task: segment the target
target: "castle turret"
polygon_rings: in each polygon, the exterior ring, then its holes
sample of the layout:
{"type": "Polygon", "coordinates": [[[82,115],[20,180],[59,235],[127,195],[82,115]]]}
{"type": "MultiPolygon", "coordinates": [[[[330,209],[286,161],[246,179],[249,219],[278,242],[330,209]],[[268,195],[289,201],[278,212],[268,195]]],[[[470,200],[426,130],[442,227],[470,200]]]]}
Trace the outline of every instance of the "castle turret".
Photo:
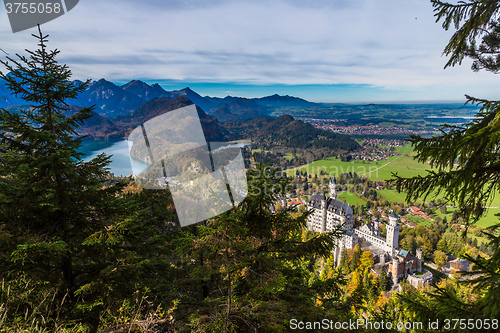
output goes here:
{"type": "Polygon", "coordinates": [[[389,222],[386,226],[387,235],[386,236],[386,240],[387,250],[396,249],[398,248],[399,234],[400,227],[398,224],[399,216],[392,212],[389,217],[389,222]]]}
{"type": "Polygon", "coordinates": [[[399,217],[398,215],[393,212],[389,215],[389,224],[394,227],[396,227],[398,223],[399,217]]]}
{"type": "Polygon", "coordinates": [[[422,271],[422,267],[423,253],[422,249],[418,248],[420,249],[416,249],[417,265],[417,271],[420,272],[422,271]]]}
{"type": "Polygon", "coordinates": [[[332,199],[336,199],[337,195],[336,186],[337,186],[336,184],[335,177],[333,177],[330,179],[329,186],[330,196],[332,199]]]}
{"type": "Polygon", "coordinates": [[[399,264],[399,260],[396,255],[395,257],[394,255],[392,262],[392,271],[393,283],[395,286],[398,282],[398,276],[399,264]]]}
{"type": "Polygon", "coordinates": [[[326,223],[327,207],[327,203],[326,198],[323,194],[323,197],[321,201],[321,232],[326,232],[326,223]]]}

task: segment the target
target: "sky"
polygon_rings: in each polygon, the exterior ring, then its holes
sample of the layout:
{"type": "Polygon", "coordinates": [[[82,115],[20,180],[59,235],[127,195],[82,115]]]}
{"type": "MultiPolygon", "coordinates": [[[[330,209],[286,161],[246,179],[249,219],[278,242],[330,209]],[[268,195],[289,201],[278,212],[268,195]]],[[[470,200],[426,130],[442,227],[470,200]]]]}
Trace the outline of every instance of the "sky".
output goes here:
{"type": "MultiPolygon", "coordinates": [[[[471,62],[466,60],[459,66],[443,69],[446,61],[442,51],[453,32],[443,30],[440,23],[435,23],[432,6],[429,0],[175,0],[81,0],[75,8],[58,18],[42,25],[42,32],[50,35],[48,47],[60,49],[59,61],[68,65],[75,79],[105,79],[120,84],[136,79],[159,84],[168,90],[181,89],[188,86],[202,95],[256,97],[274,94],[291,95],[317,102],[361,103],[402,102],[465,102],[464,94],[491,99],[497,99],[500,78],[489,72],[471,72],[471,62]]],[[[37,47],[36,40],[30,35],[36,32],[36,27],[13,34],[4,7],[0,5],[0,48],[11,56],[37,47]]]]}

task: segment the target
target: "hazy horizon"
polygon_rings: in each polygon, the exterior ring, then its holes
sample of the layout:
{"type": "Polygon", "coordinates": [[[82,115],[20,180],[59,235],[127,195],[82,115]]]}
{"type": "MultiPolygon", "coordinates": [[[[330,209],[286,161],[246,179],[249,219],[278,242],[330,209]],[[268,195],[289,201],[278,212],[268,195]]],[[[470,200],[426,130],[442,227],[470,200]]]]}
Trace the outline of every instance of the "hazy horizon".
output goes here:
{"type": "MultiPolygon", "coordinates": [[[[487,99],[495,99],[499,96],[496,87],[498,77],[488,72],[473,73],[470,68],[471,62],[466,59],[461,66],[443,69],[447,59],[441,54],[453,31],[445,31],[435,19],[430,1],[414,0],[328,0],[300,1],[296,0],[254,1],[217,0],[209,3],[201,0],[176,0],[140,2],[125,0],[118,3],[92,0],[81,2],[68,13],[41,26],[43,33],[50,34],[48,48],[61,50],[59,61],[68,65],[77,80],[103,77],[112,82],[125,82],[130,79],[140,79],[147,82],[157,82],[166,89],[179,89],[188,85],[202,95],[218,96],[237,95],[244,97],[264,96],[268,92],[299,97],[316,102],[341,103],[418,103],[465,102],[465,94],[487,99]]],[[[11,56],[38,47],[31,34],[37,32],[35,28],[16,33],[12,33],[4,6],[0,6],[0,48],[11,56]]],[[[5,59],[5,54],[0,51],[0,59],[5,59]]]]}
{"type": "MultiPolygon", "coordinates": [[[[190,82],[167,80],[152,80],[132,78],[125,80],[110,81],[117,85],[123,85],[133,80],[139,80],[151,85],[157,83],[164,89],[168,91],[181,90],[188,87],[203,97],[214,97],[223,98],[229,96],[249,98],[258,98],[277,94],[283,96],[287,95],[304,99],[311,102],[330,104],[399,104],[465,104],[465,97],[461,100],[430,100],[392,99],[375,98],[369,99],[365,96],[376,96],[378,89],[375,87],[368,87],[365,85],[247,85],[231,83],[195,82],[190,82]],[[358,92],[361,90],[366,92],[366,94],[358,92]]],[[[380,95],[388,96],[385,93],[380,95]]],[[[92,80],[97,81],[101,78],[92,80]]]]}

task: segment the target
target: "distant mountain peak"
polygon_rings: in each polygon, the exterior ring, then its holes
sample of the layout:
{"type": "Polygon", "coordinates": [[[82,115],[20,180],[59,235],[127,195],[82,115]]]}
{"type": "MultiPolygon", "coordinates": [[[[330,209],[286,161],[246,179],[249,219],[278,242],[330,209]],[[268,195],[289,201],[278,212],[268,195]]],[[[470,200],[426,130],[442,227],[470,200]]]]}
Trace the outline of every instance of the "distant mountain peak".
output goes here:
{"type": "Polygon", "coordinates": [[[132,80],[122,86],[122,87],[124,86],[137,85],[144,86],[148,86],[149,88],[149,85],[143,81],[139,80],[134,80],[136,79],[132,80]]]}
{"type": "Polygon", "coordinates": [[[301,98],[287,95],[281,96],[283,95],[274,94],[274,95],[262,97],[262,98],[253,98],[258,104],[270,107],[313,107],[319,105],[301,98]]]}
{"type": "Polygon", "coordinates": [[[188,98],[195,104],[199,107],[206,112],[216,107],[217,107],[218,103],[215,103],[209,99],[205,98],[201,96],[190,88],[186,87],[180,90],[170,91],[165,93],[164,97],[174,98],[180,96],[184,96],[188,98]]]}
{"type": "Polygon", "coordinates": [[[93,81],[87,86],[85,91],[80,94],[75,101],[71,101],[74,105],[87,107],[95,105],[97,111],[101,115],[110,118],[130,113],[142,104],[144,103],[144,100],[138,96],[125,90],[111,82],[102,78],[97,81],[93,81]]]}
{"type": "Polygon", "coordinates": [[[122,89],[127,92],[135,95],[146,101],[159,97],[163,97],[166,93],[166,92],[162,87],[157,84],[151,86],[144,82],[140,80],[133,80],[121,86],[122,89]]]}
{"type": "Polygon", "coordinates": [[[218,108],[213,110],[212,115],[216,117],[219,121],[224,122],[241,122],[247,119],[264,118],[267,112],[267,108],[255,102],[254,100],[240,97],[236,99],[229,103],[221,103],[218,108]]]}
{"type": "MultiPolygon", "coordinates": [[[[192,104],[194,103],[187,96],[178,96],[174,98],[161,97],[150,100],[142,105],[130,115],[116,120],[116,124],[124,128],[127,135],[136,127],[145,122],[167,112],[173,111],[192,104]]],[[[209,141],[222,141],[227,140],[227,130],[222,127],[216,120],[215,118],[207,115],[198,105],[196,108],[204,133],[209,141]]]]}

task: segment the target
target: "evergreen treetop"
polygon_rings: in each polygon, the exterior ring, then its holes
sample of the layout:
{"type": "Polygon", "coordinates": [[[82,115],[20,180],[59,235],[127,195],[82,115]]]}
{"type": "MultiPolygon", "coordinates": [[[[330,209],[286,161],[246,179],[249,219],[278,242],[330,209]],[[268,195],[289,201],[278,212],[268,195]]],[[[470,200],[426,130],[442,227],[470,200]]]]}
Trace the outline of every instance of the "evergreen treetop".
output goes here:
{"type": "MultiPolygon", "coordinates": [[[[411,202],[419,198],[425,199],[441,193],[447,203],[458,207],[458,214],[468,226],[478,221],[496,193],[500,192],[500,101],[492,101],[466,96],[467,102],[483,106],[471,122],[458,126],[444,125],[440,136],[425,138],[413,135],[410,140],[416,153],[416,159],[422,162],[428,161],[437,171],[429,171],[426,175],[406,178],[394,174],[393,180],[398,190],[407,192],[407,201],[411,202]]],[[[494,250],[490,258],[474,257],[466,254],[462,257],[474,263],[474,272],[465,274],[473,275],[477,273],[476,278],[459,282],[455,285],[438,286],[434,292],[417,296],[407,293],[402,296],[405,306],[422,320],[428,319],[432,320],[459,317],[464,318],[500,318],[499,300],[500,296],[500,238],[496,233],[500,223],[489,228],[490,245],[494,250]],[[474,291],[474,297],[468,299],[462,295],[456,295],[460,287],[466,287],[474,291]]],[[[459,1],[456,5],[436,0],[432,0],[437,21],[442,20],[444,30],[454,26],[456,31],[444,49],[444,54],[450,57],[445,67],[457,65],[466,57],[473,58],[473,70],[485,69],[497,73],[500,68],[499,55],[500,30],[498,24],[500,1],[492,0],[479,0],[459,1]]]]}
{"type": "MultiPolygon", "coordinates": [[[[33,304],[44,303],[43,323],[49,327],[58,319],[88,325],[92,331],[97,331],[103,310],[114,301],[120,303],[126,297],[132,297],[133,291],[140,289],[141,273],[136,269],[147,271],[143,255],[149,255],[149,250],[158,248],[158,236],[151,224],[162,225],[165,221],[155,218],[143,218],[152,207],[142,208],[141,199],[135,203],[122,192],[124,184],[105,187],[103,181],[108,176],[107,167],[111,159],[103,154],[88,162],[82,161],[82,154],[78,150],[83,139],[77,136],[76,129],[92,115],[92,108],[83,108],[70,116],[68,102],[85,89],[86,83],[76,84],[70,81],[71,73],[66,65],[61,65],[55,60],[60,51],[46,49],[47,36],[40,33],[34,36],[38,41],[38,51],[28,51],[29,56],[17,55],[17,59],[9,58],[1,62],[8,72],[1,72],[0,76],[15,95],[24,99],[30,107],[18,111],[0,108],[0,279],[13,288],[11,292],[21,294],[30,286],[29,295],[17,298],[18,303],[8,309],[8,319],[16,321],[16,313],[33,311],[33,304]],[[45,302],[49,294],[52,302],[45,302]],[[127,270],[119,269],[129,265],[127,270]]],[[[147,262],[156,262],[151,255],[147,262]]]]}

